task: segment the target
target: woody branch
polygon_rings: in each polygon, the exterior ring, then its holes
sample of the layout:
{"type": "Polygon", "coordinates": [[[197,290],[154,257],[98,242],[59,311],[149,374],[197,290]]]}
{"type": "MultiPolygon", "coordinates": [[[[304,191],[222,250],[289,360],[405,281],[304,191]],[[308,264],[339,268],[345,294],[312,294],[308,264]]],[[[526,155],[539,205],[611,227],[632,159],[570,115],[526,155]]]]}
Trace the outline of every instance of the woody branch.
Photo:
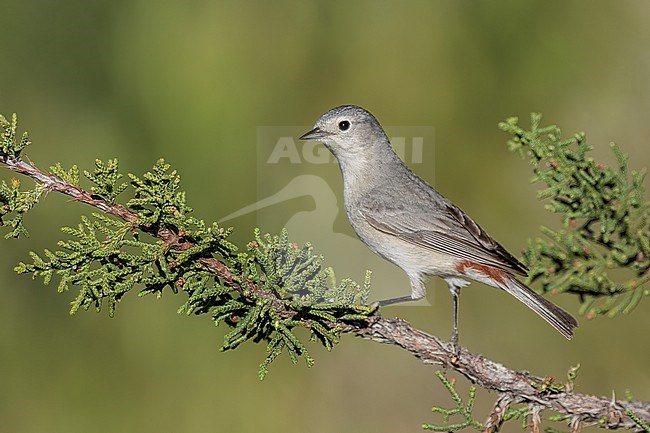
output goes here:
{"type": "MultiPolygon", "coordinates": [[[[451,344],[415,328],[402,319],[387,319],[377,315],[369,320],[355,324],[336,324],[346,333],[350,333],[365,339],[400,347],[427,364],[437,365],[456,371],[483,388],[499,394],[496,404],[485,424],[487,432],[494,431],[500,424],[508,404],[518,403],[529,404],[533,410],[548,409],[563,415],[574,429],[587,425],[598,425],[611,429],[623,428],[641,430],[638,425],[626,414],[629,409],[645,422],[650,421],[650,402],[617,400],[577,393],[570,389],[559,391],[543,390],[539,388],[547,379],[510,369],[499,363],[463,349],[457,358],[451,344]]],[[[137,215],[121,205],[108,203],[89,192],[41,170],[33,164],[0,151],[0,162],[8,169],[32,178],[48,191],[56,191],[130,223],[134,229],[143,231],[163,241],[169,248],[184,251],[192,247],[192,243],[167,228],[159,229],[151,225],[139,224],[137,215]]],[[[235,291],[257,291],[259,296],[267,298],[282,316],[291,316],[296,313],[288,310],[282,300],[270,293],[262,291],[252,282],[244,288],[233,280],[233,271],[214,257],[203,257],[196,260],[235,291]]]]}

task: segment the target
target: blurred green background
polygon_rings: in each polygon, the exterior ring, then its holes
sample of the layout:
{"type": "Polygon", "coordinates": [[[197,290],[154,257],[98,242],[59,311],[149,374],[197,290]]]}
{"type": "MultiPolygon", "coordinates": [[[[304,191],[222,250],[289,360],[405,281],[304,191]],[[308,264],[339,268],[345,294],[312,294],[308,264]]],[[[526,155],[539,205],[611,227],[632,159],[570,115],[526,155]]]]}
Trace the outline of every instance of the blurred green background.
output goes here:
{"type": "MultiPolygon", "coordinates": [[[[536,199],[527,164],[508,152],[496,123],[509,116],[538,111],[569,134],[584,129],[601,159],[612,162],[607,143],[615,140],[631,158],[632,168],[649,166],[650,108],[650,3],[646,1],[513,1],[315,2],[119,1],[0,1],[0,111],[7,116],[15,111],[34,142],[27,155],[42,168],[59,162],[91,170],[94,159],[118,157],[125,171],[142,173],[163,156],[182,174],[189,201],[200,218],[215,220],[257,200],[256,142],[258,126],[309,125],[334,105],[353,103],[369,108],[385,125],[434,125],[436,157],[415,168],[449,197],[513,252],[519,251],[541,224],[556,224],[536,199]]],[[[0,241],[0,431],[9,432],[419,432],[421,423],[433,421],[430,406],[451,402],[429,368],[399,349],[348,337],[331,354],[314,347],[317,363],[311,370],[279,358],[264,383],[257,380],[257,367],[265,355],[264,345],[248,345],[230,353],[219,353],[224,328],[215,328],[208,318],[178,316],[181,297],[137,298],[133,293],[119,307],[115,320],[91,312],[68,316],[68,303],[74,297],[13,273],[16,262],[28,259],[28,251],[54,247],[63,225],[76,224],[87,208],[52,194],[27,219],[32,238],[0,241]]],[[[644,302],[629,316],[581,321],[574,341],[568,342],[508,295],[476,285],[464,290],[461,306],[461,344],[514,368],[563,378],[569,365],[582,364],[576,389],[586,393],[621,396],[628,387],[636,398],[650,400],[649,301],[644,302]]],[[[426,331],[448,338],[451,327],[451,301],[442,285],[428,285],[436,294],[432,307],[386,309],[385,315],[400,315],[426,331]]],[[[241,246],[250,239],[255,218],[238,221],[235,239],[241,246]]],[[[475,413],[482,419],[496,396],[480,392],[475,413]]],[[[577,315],[577,300],[565,294],[552,300],[577,315]]],[[[330,164],[327,174],[333,185],[341,185],[337,167],[330,164]]],[[[352,235],[342,212],[334,227],[352,235]]],[[[520,431],[516,422],[504,431],[520,431]]]]}

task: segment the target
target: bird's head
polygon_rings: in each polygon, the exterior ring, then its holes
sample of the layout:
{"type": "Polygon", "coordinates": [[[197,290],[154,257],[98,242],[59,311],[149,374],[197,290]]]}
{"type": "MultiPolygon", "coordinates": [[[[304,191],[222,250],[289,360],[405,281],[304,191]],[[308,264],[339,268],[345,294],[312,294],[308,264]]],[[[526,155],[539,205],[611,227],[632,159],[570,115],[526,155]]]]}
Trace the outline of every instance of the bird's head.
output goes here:
{"type": "Polygon", "coordinates": [[[301,140],[314,140],[323,142],[328,149],[339,159],[375,151],[387,146],[390,148],[387,138],[382,128],[374,116],[366,110],[358,106],[352,105],[345,105],[331,109],[321,116],[316,123],[314,128],[300,137],[301,140]]]}

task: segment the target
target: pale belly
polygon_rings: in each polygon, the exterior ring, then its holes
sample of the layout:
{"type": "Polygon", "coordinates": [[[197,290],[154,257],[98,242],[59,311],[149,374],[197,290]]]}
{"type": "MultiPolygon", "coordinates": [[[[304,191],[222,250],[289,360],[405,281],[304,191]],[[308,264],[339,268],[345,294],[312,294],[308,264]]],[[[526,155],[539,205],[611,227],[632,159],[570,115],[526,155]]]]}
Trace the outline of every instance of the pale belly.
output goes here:
{"type": "Polygon", "coordinates": [[[369,225],[363,218],[361,217],[349,220],[360,239],[374,252],[403,269],[410,276],[461,276],[456,267],[459,261],[451,256],[407,242],[389,234],[380,231],[369,225]]]}

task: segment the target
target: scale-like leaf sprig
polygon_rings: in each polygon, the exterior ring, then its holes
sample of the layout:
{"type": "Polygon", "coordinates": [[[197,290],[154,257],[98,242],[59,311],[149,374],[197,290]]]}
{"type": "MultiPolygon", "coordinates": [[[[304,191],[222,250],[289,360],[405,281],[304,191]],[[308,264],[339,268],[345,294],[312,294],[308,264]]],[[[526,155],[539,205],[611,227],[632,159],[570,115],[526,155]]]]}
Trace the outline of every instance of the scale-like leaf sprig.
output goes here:
{"type": "Polygon", "coordinates": [[[21,153],[24,148],[31,144],[28,133],[24,132],[19,140],[17,140],[17,116],[14,112],[10,122],[4,116],[0,114],[0,157],[4,158],[9,157],[19,158],[21,153]]]}
{"type": "MultiPolygon", "coordinates": [[[[257,230],[247,252],[241,252],[228,239],[232,231],[193,217],[184,192],[180,190],[180,176],[160,159],[149,172],[140,177],[129,174],[135,197],[127,202],[127,207],[138,215],[137,226],[131,222],[119,221],[108,215],[94,214],[93,218],[83,217],[79,226],[62,229],[68,238],[59,242],[57,251],[46,250],[42,255],[31,253],[32,263],[20,263],[16,271],[40,276],[46,285],[55,277],[60,278],[58,291],[66,291],[76,286],[79,291],[72,303],[71,313],[93,307],[97,311],[108,305],[109,314],[113,316],[117,303],[130,291],[139,286],[139,296],[153,294],[160,297],[165,289],[187,292],[188,298],[178,311],[187,314],[210,314],[216,324],[224,323],[233,329],[225,335],[222,350],[231,350],[248,341],[267,343],[268,355],[260,367],[260,378],[265,375],[271,362],[282,352],[286,352],[293,363],[302,356],[310,367],[314,362],[305,345],[293,332],[298,328],[308,329],[311,340],[320,342],[330,351],[337,342],[340,329],[335,325],[342,321],[363,321],[374,312],[374,308],[364,305],[369,287],[369,273],[363,286],[347,279],[338,283],[332,271],[322,267],[323,258],[313,253],[311,245],[299,246],[290,242],[286,230],[278,236],[262,235],[257,230]],[[136,227],[145,228],[146,233],[169,231],[177,238],[171,246],[160,240],[142,241],[136,227]],[[220,260],[229,270],[228,277],[218,278],[202,265],[201,260],[220,260]]],[[[111,160],[107,163],[96,161],[94,173],[84,173],[95,185],[91,191],[94,196],[111,204],[126,186],[118,183],[120,177],[117,161],[111,160]]],[[[79,178],[76,166],[67,171],[58,164],[51,169],[61,180],[79,188],[79,178]]],[[[17,184],[1,190],[7,203],[17,203],[17,184]]]]}
{"type": "MultiPolygon", "coordinates": [[[[268,341],[267,350],[267,357],[260,367],[259,376],[264,378],[270,364],[283,350],[287,351],[293,363],[298,357],[303,356],[310,367],[313,360],[304,344],[293,334],[294,327],[301,327],[309,330],[312,341],[319,341],[330,351],[338,341],[339,329],[334,325],[341,321],[354,321],[365,320],[374,312],[374,308],[359,304],[353,305],[345,303],[351,299],[366,300],[370,276],[362,287],[348,279],[338,285],[329,269],[322,269],[323,257],[315,254],[311,245],[307,244],[302,247],[290,242],[287,231],[283,230],[279,236],[263,235],[256,229],[255,240],[247,246],[254,259],[248,262],[248,276],[260,286],[263,291],[272,293],[285,302],[287,309],[296,313],[289,317],[279,316],[274,308],[255,310],[258,320],[269,320],[271,324],[257,328],[255,332],[262,332],[255,337],[268,341]],[[356,292],[355,296],[348,296],[352,291],[356,292]]],[[[243,335],[243,324],[239,334],[243,335]]],[[[249,316],[244,317],[245,322],[249,316]]]]}
{"type": "Polygon", "coordinates": [[[473,384],[470,388],[467,403],[464,403],[455,387],[455,381],[447,379],[443,373],[436,371],[436,376],[447,390],[455,404],[455,408],[449,409],[438,407],[433,407],[432,412],[440,414],[443,419],[443,425],[431,424],[423,424],[422,428],[429,431],[448,432],[453,432],[461,430],[467,427],[471,427],[478,430],[484,430],[484,425],[474,418],[472,413],[476,395],[476,388],[473,384]],[[456,422],[450,422],[450,418],[460,416],[463,420],[456,422]]]}
{"type": "Polygon", "coordinates": [[[84,176],[96,185],[91,188],[92,193],[96,196],[101,198],[110,204],[114,204],[117,197],[120,194],[128,187],[127,183],[117,183],[123,176],[119,171],[118,159],[110,159],[105,163],[98,159],[95,162],[95,167],[94,172],[84,171],[84,176]]]}
{"type": "Polygon", "coordinates": [[[581,313],[591,317],[601,314],[614,315],[631,311],[644,296],[650,295],[647,284],[650,279],[650,203],[645,197],[643,183],[645,170],[629,172],[627,158],[614,143],[610,146],[618,166],[614,168],[597,162],[587,154],[593,149],[582,132],[564,140],[557,126],[540,127],[541,115],[533,113],[530,130],[519,126],[517,118],[510,118],[499,127],[513,136],[508,142],[509,148],[528,158],[533,167],[534,175],[531,180],[545,185],[537,197],[547,200],[546,209],[561,216],[561,229],[542,227],[541,231],[547,237],[530,240],[522,261],[530,268],[528,282],[540,280],[545,291],[575,293],[581,297],[581,313]]]}
{"type": "Polygon", "coordinates": [[[58,288],[60,292],[66,291],[75,286],[79,287],[79,293],[71,304],[71,314],[76,313],[80,308],[87,309],[94,307],[96,311],[100,311],[105,300],[108,304],[109,314],[113,315],[118,301],[137,284],[146,284],[147,279],[153,275],[155,265],[163,255],[163,246],[160,242],[152,244],[133,239],[131,224],[119,222],[101,214],[94,214],[93,219],[83,216],[80,224],[76,227],[66,227],[61,230],[68,235],[69,239],[58,243],[60,249],[53,252],[45,250],[45,259],[35,253],[31,253],[32,263],[21,263],[15,268],[18,273],[29,273],[44,278],[44,283],[48,284],[55,275],[61,278],[58,288]]]}
{"type": "Polygon", "coordinates": [[[79,182],[80,180],[79,175],[79,171],[77,165],[73,165],[69,170],[65,170],[60,163],[56,163],[55,165],[50,167],[51,173],[73,186],[79,187],[79,182]]]}
{"type": "MultiPolygon", "coordinates": [[[[14,178],[7,183],[3,180],[0,184],[0,227],[11,227],[10,231],[5,234],[5,238],[17,238],[21,236],[30,236],[23,223],[25,215],[37,204],[44,190],[41,185],[37,185],[33,190],[20,191],[21,182],[14,178]]],[[[10,121],[0,114],[0,161],[7,163],[10,160],[19,161],[22,150],[31,143],[27,132],[22,133],[21,139],[17,139],[17,117],[14,112],[10,121]]]]}
{"type": "Polygon", "coordinates": [[[159,159],[150,172],[145,173],[141,178],[133,174],[128,175],[135,190],[134,197],[126,203],[128,207],[139,215],[141,224],[146,225],[166,226],[170,225],[175,227],[179,230],[183,230],[184,220],[187,213],[191,212],[191,208],[186,205],[185,192],[180,190],[180,177],[175,170],[169,171],[171,167],[163,159],[159,159]]]}
{"type": "Polygon", "coordinates": [[[14,178],[7,183],[4,180],[0,182],[0,226],[12,228],[9,232],[5,234],[4,238],[18,238],[21,236],[29,237],[29,233],[24,225],[24,220],[25,216],[39,201],[45,189],[39,184],[33,190],[20,191],[21,183],[18,179],[14,178]]]}

